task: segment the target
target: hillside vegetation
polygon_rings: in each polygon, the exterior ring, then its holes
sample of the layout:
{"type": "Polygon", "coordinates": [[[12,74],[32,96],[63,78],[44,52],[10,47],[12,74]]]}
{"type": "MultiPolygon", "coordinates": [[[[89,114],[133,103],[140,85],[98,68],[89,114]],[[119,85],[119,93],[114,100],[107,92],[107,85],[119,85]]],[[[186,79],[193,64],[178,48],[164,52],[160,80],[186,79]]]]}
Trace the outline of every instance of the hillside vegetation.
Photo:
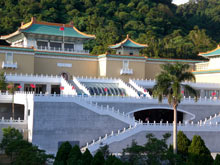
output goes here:
{"type": "Polygon", "coordinates": [[[87,33],[96,35],[96,39],[87,43],[85,48],[90,49],[92,54],[100,54],[107,51],[114,52],[108,49],[108,45],[117,43],[124,39],[128,33],[133,40],[142,43],[146,43],[150,46],[144,49],[141,53],[149,57],[180,58],[185,58],[198,59],[197,53],[205,51],[215,48],[220,39],[220,0],[192,0],[187,4],[179,6],[172,4],[172,0],[99,0],[0,0],[0,35],[7,34],[15,31],[20,25],[21,21],[28,22],[33,15],[39,20],[62,23],[69,23],[71,20],[79,30],[87,33]]]}

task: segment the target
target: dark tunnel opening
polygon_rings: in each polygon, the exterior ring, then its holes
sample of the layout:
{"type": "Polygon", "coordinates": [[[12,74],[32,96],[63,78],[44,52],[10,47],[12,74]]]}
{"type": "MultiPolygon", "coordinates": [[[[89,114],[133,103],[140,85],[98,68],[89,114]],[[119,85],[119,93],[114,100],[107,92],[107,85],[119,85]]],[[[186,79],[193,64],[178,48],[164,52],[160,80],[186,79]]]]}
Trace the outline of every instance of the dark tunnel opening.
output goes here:
{"type": "MultiPolygon", "coordinates": [[[[136,120],[140,120],[144,122],[142,123],[147,123],[149,121],[150,123],[154,123],[152,122],[156,121],[156,123],[160,123],[161,120],[163,122],[161,123],[166,123],[168,120],[168,123],[173,123],[173,110],[167,109],[152,109],[148,110],[143,110],[135,112],[134,111],[134,116],[136,120]]],[[[179,112],[178,110],[177,115],[177,122],[183,122],[183,112],[179,112]]]]}

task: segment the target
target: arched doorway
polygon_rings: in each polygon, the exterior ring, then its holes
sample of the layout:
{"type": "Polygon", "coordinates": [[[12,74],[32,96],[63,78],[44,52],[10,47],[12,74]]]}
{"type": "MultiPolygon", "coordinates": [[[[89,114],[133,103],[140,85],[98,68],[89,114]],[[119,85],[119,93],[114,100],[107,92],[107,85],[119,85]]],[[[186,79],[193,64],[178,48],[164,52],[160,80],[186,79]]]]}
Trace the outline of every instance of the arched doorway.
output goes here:
{"type": "Polygon", "coordinates": [[[64,79],[68,81],[69,80],[69,76],[68,73],[64,72],[62,72],[61,75],[64,79]]]}
{"type": "MultiPolygon", "coordinates": [[[[165,123],[168,121],[170,123],[174,122],[173,121],[173,110],[167,109],[153,109],[149,110],[146,110],[138,111],[134,113],[134,116],[136,120],[140,120],[144,122],[145,123],[149,122],[152,123],[155,121],[157,122],[155,123],[160,123],[161,120],[164,124],[165,123]]],[[[177,121],[179,122],[183,122],[183,112],[179,112],[178,110],[177,115],[177,121]]]]}

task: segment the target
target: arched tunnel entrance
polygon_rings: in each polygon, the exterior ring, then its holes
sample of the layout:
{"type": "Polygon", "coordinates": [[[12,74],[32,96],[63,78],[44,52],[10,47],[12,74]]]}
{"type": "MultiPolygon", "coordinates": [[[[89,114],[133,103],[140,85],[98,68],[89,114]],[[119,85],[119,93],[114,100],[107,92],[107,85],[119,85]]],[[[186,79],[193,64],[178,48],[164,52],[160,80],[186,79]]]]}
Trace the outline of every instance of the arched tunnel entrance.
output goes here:
{"type": "MultiPolygon", "coordinates": [[[[155,121],[157,122],[155,123],[160,123],[161,120],[164,124],[165,123],[168,121],[169,123],[173,123],[173,110],[169,109],[161,109],[157,108],[159,109],[153,109],[143,110],[135,112],[134,111],[134,116],[136,120],[140,120],[144,122],[145,123],[149,122],[152,123],[155,121]]],[[[177,122],[183,122],[183,112],[177,111],[177,122]]]]}

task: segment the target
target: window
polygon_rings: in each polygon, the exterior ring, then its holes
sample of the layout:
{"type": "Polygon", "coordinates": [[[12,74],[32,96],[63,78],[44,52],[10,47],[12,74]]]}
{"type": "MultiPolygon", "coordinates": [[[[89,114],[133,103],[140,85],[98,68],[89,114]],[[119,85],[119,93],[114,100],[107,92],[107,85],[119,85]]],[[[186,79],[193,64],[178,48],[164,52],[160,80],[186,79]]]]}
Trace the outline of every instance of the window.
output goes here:
{"type": "Polygon", "coordinates": [[[129,67],[129,61],[128,60],[124,60],[123,63],[123,69],[128,69],[129,67]]]}
{"type": "Polygon", "coordinates": [[[68,51],[69,50],[74,50],[74,44],[64,43],[64,49],[68,51]]]}
{"type": "Polygon", "coordinates": [[[11,52],[7,52],[9,53],[6,53],[5,62],[8,64],[13,64],[13,54],[11,52]]]}
{"type": "Polygon", "coordinates": [[[60,50],[62,48],[62,44],[60,43],[54,42],[50,42],[50,45],[51,49],[56,50],[60,50]]]}
{"type": "Polygon", "coordinates": [[[44,49],[48,47],[48,42],[44,41],[37,41],[37,47],[43,49],[44,49]]]}
{"type": "Polygon", "coordinates": [[[133,52],[130,52],[129,55],[133,55],[133,52]]]}

